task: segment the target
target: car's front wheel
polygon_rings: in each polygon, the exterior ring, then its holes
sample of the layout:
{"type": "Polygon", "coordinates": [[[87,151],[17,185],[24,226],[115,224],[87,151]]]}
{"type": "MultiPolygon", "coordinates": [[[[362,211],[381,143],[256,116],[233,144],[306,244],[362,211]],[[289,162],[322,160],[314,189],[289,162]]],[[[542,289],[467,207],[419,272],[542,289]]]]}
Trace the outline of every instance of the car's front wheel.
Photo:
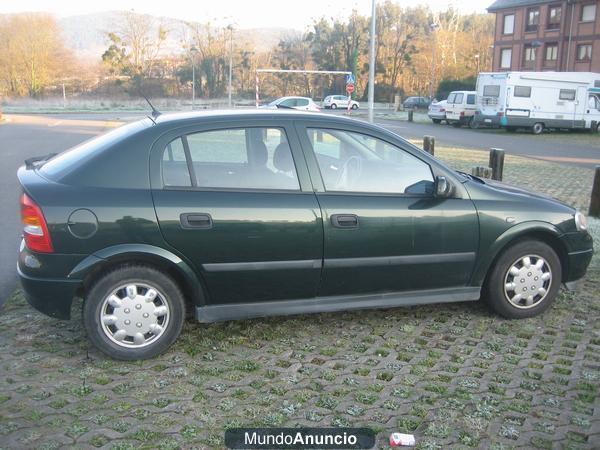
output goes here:
{"type": "Polygon", "coordinates": [[[357,110],[358,109],[358,105],[356,104],[352,104],[351,108],[354,110],[357,110]]]}
{"type": "Polygon", "coordinates": [[[561,263],[557,254],[550,246],[540,241],[526,240],[518,243],[507,249],[498,259],[494,265],[488,278],[486,288],[487,300],[495,311],[504,317],[517,319],[530,317],[540,314],[550,306],[558,294],[562,277],[561,263]]]}
{"type": "Polygon", "coordinates": [[[131,360],[151,358],[163,352],[170,347],[180,334],[185,316],[185,306],[182,294],[178,286],[170,277],[155,269],[139,265],[129,265],[120,267],[107,273],[93,285],[86,297],[83,308],[83,320],[89,339],[102,352],[116,359],[131,360]]]}
{"type": "Polygon", "coordinates": [[[432,122],[435,124],[439,124],[441,123],[441,119],[432,119],[432,122]]]}
{"type": "Polygon", "coordinates": [[[330,108],[333,109],[337,109],[337,105],[334,103],[332,104],[331,104],[330,108]]]}

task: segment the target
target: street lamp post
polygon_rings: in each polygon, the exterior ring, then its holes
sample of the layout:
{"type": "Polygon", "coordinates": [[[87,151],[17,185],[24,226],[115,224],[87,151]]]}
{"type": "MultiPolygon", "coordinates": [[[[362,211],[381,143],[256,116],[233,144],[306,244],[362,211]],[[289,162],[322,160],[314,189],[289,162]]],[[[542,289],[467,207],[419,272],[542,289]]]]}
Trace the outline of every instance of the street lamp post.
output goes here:
{"type": "Polygon", "coordinates": [[[233,26],[229,24],[228,28],[230,32],[230,36],[229,67],[228,93],[228,107],[231,108],[232,106],[232,76],[233,54],[233,26]]]}
{"type": "Polygon", "coordinates": [[[192,110],[194,109],[195,103],[195,86],[196,82],[195,77],[195,55],[196,55],[198,51],[195,47],[191,47],[190,50],[190,56],[192,67],[192,110]]]}
{"type": "Polygon", "coordinates": [[[436,23],[430,23],[430,29],[433,35],[433,39],[432,62],[431,78],[430,87],[430,98],[433,99],[434,95],[435,83],[435,79],[436,57],[436,47],[437,45],[436,32],[440,25],[436,23]]]}

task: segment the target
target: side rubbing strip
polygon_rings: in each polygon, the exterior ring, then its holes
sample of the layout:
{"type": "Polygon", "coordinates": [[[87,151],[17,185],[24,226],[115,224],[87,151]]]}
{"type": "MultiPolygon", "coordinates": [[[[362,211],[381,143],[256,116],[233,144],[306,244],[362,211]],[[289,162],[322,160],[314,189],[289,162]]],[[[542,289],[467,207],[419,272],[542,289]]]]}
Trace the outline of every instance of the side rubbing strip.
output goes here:
{"type": "Polygon", "coordinates": [[[314,269],[320,269],[322,265],[321,260],[294,260],[290,261],[270,261],[252,262],[230,263],[219,263],[203,264],[203,269],[207,272],[245,271],[272,270],[314,269]]]}
{"type": "Polygon", "coordinates": [[[419,264],[443,263],[464,262],[474,261],[475,257],[475,252],[467,252],[463,253],[449,253],[439,254],[417,255],[390,256],[382,257],[348,258],[324,259],[324,268],[338,268],[361,267],[384,266],[406,265],[419,264]]]}

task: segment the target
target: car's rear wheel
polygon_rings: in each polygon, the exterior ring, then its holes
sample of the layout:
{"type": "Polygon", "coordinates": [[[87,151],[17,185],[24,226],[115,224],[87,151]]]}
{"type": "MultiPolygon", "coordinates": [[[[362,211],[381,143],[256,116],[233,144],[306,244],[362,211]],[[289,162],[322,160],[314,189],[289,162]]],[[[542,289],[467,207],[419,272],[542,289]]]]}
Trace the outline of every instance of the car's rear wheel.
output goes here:
{"type": "Polygon", "coordinates": [[[562,277],[562,270],[559,257],[553,249],[543,242],[532,240],[526,240],[518,243],[507,249],[497,260],[489,275],[486,286],[487,300],[495,311],[504,317],[517,319],[530,317],[540,314],[550,306],[558,294],[562,277]]]}
{"type": "Polygon", "coordinates": [[[532,127],[532,131],[534,135],[538,135],[544,132],[544,125],[545,124],[537,122],[539,123],[535,123],[532,127]]]}
{"type": "Polygon", "coordinates": [[[168,276],[153,268],[137,265],[119,267],[106,274],[93,285],[85,299],[83,310],[83,320],[89,339],[102,352],[116,359],[131,360],[151,358],[163,352],[170,347],[180,334],[185,316],[185,306],[182,294],[176,283],[168,276]]]}
{"type": "Polygon", "coordinates": [[[352,104],[351,108],[354,110],[358,109],[358,105],[356,104],[352,104]]]}
{"type": "Polygon", "coordinates": [[[332,109],[337,109],[337,105],[334,103],[332,103],[330,107],[332,109]]]}
{"type": "Polygon", "coordinates": [[[475,121],[474,117],[471,117],[468,122],[468,124],[469,128],[474,129],[478,129],[479,125],[478,122],[475,121]]]}
{"type": "Polygon", "coordinates": [[[435,124],[439,124],[441,123],[441,119],[432,119],[433,123],[435,124]]]}

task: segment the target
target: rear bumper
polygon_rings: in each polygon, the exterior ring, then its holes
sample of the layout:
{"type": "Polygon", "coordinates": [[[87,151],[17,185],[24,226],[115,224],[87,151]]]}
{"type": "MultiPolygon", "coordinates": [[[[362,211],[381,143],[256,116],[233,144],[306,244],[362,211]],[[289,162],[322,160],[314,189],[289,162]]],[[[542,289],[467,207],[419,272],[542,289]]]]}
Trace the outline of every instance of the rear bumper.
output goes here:
{"type": "Polygon", "coordinates": [[[502,126],[502,117],[495,115],[491,115],[477,114],[477,113],[473,116],[474,123],[478,125],[482,125],[496,127],[502,126]]]}
{"type": "Polygon", "coordinates": [[[81,283],[81,280],[54,279],[37,278],[25,275],[18,266],[17,271],[24,291],[25,297],[29,304],[39,311],[51,317],[62,319],[70,319],[70,314],[72,302],[81,283]]]}
{"type": "Polygon", "coordinates": [[[430,112],[429,111],[428,116],[430,119],[441,120],[445,120],[446,118],[446,113],[434,113],[430,112]]]}
{"type": "Polygon", "coordinates": [[[72,302],[83,282],[78,277],[68,278],[69,271],[84,257],[80,255],[46,254],[31,252],[22,240],[17,267],[18,274],[26,299],[30,305],[39,311],[51,317],[62,319],[69,319],[72,302]]]}

